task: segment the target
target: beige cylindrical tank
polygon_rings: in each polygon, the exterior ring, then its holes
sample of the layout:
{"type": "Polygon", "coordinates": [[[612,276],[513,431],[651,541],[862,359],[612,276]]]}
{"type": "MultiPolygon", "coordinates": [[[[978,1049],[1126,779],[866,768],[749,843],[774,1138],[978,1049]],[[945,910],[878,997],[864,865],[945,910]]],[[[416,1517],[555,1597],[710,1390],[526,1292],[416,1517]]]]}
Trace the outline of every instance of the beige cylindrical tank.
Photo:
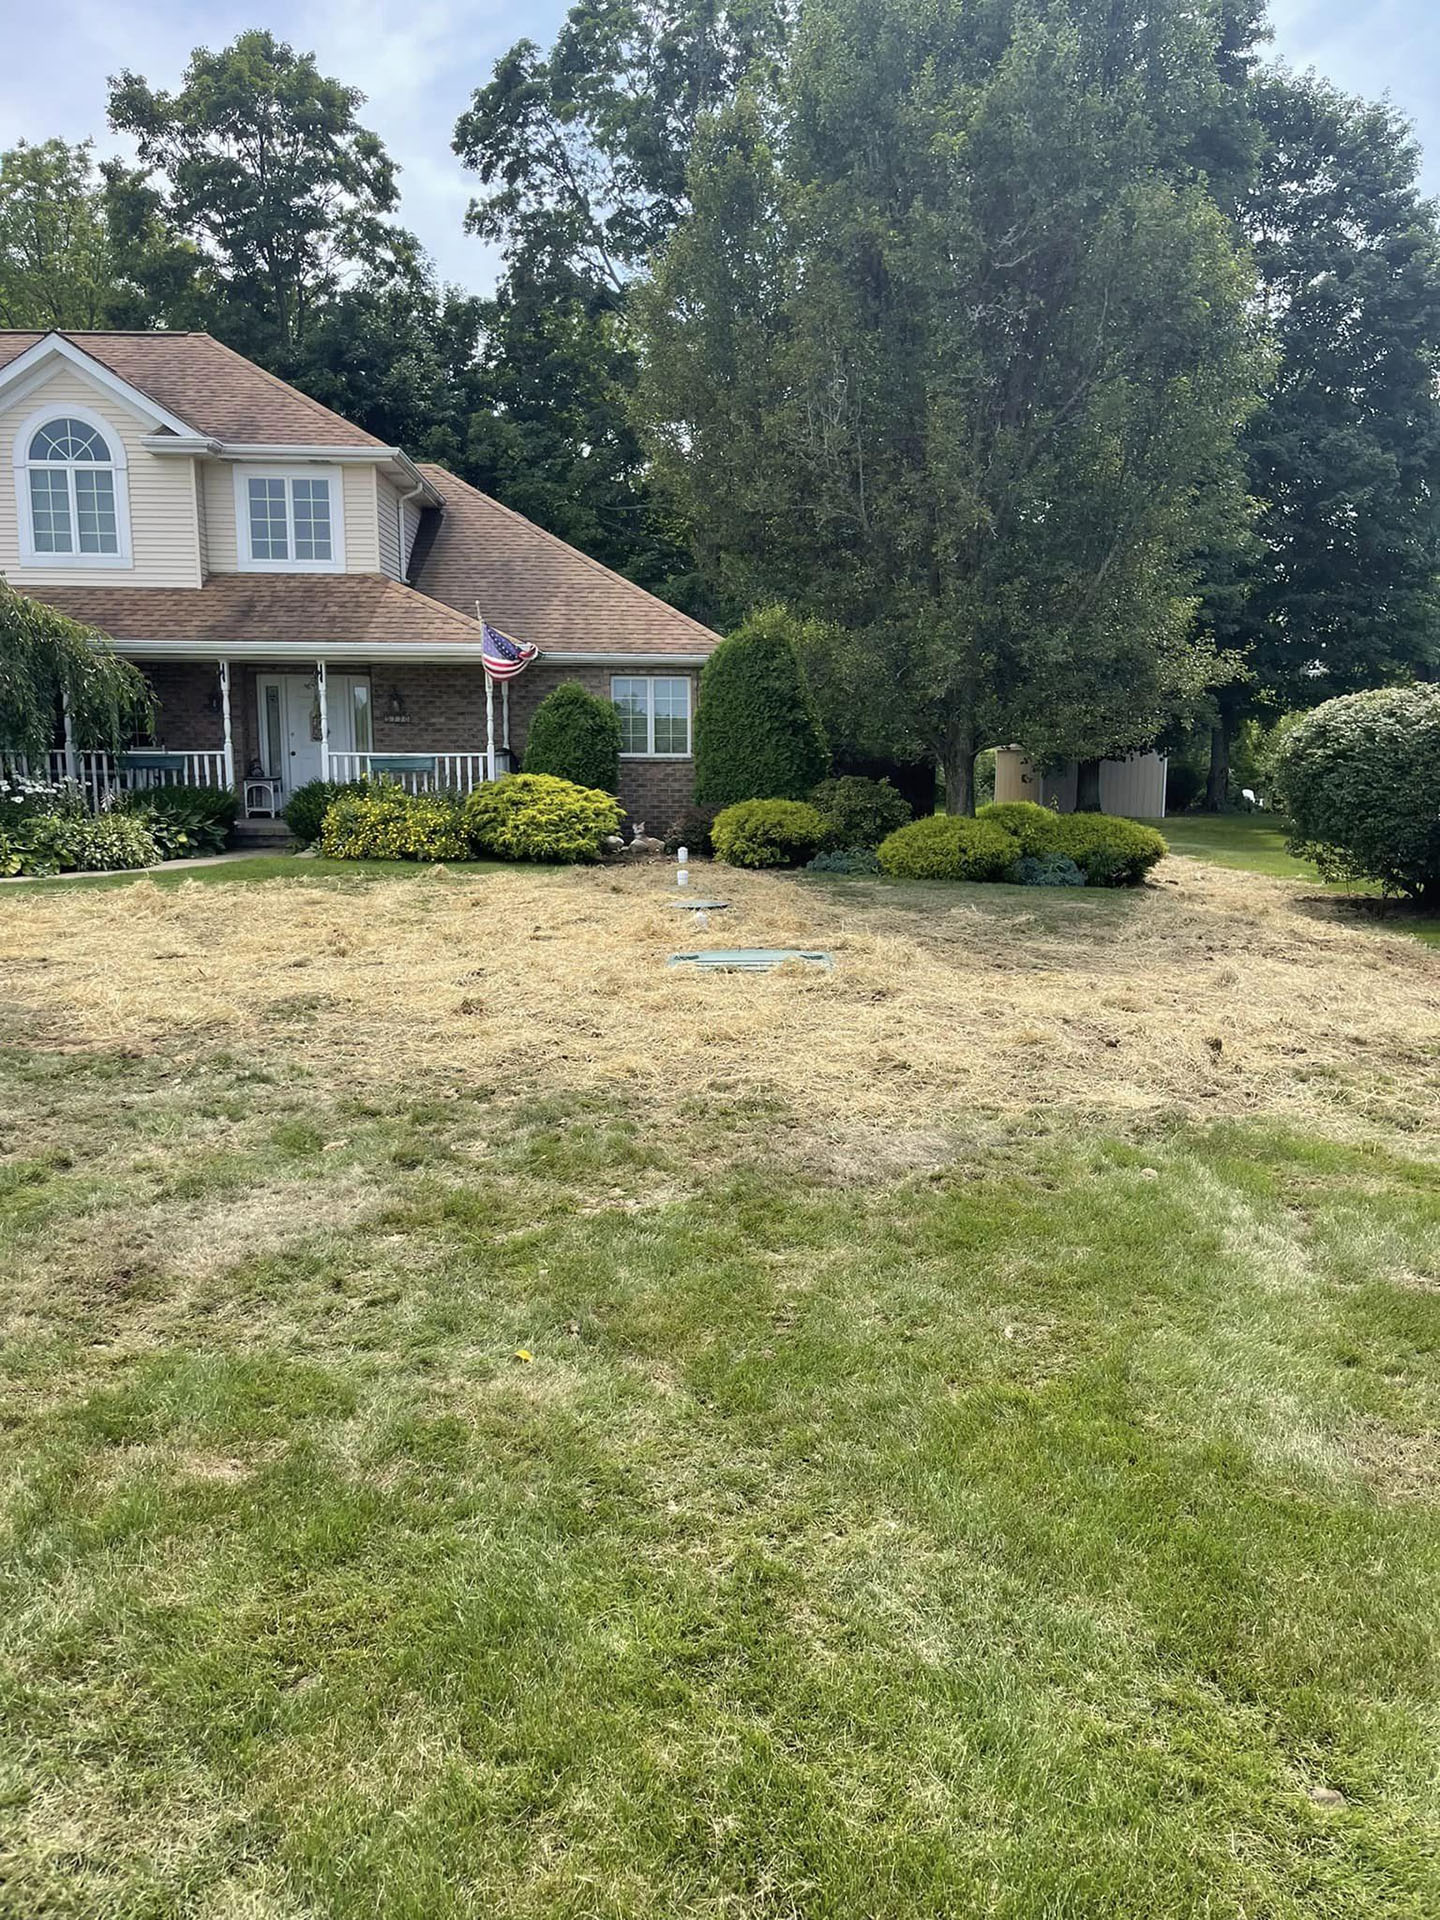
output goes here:
{"type": "MultiPolygon", "coordinates": [[[[1107,813],[1146,819],[1164,817],[1168,762],[1166,756],[1150,751],[1101,762],[1100,776],[1101,807],[1107,813]]],[[[1073,811],[1077,797],[1078,771],[1075,761],[1066,762],[1041,774],[1019,747],[1012,746],[995,750],[995,797],[997,801],[1027,800],[1047,805],[1062,813],[1073,811]]]]}

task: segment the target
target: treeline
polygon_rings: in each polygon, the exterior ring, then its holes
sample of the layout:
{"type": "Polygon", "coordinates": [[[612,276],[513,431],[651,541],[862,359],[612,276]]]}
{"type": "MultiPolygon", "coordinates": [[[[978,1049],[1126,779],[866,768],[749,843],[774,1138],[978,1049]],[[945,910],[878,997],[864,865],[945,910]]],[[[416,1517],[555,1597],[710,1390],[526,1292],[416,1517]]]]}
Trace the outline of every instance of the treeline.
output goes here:
{"type": "Polygon", "coordinates": [[[1214,740],[1211,799],[1225,799],[1228,746],[1242,723],[1358,687],[1433,675],[1438,657],[1440,244],[1409,129],[1395,113],[1263,61],[1264,10],[1250,0],[812,0],[790,5],[581,0],[547,51],[523,40],[498,62],[455,128],[454,150],[478,180],[467,223],[502,251],[500,285],[485,299],[441,286],[398,216],[395,172],[353,92],[263,32],[196,56],[173,95],[126,72],[111,85],[110,126],[136,142],[134,169],[52,141],[0,159],[0,323],[12,326],[203,326],[386,439],[443,462],[610,564],[714,623],[779,600],[791,608],[831,736],[850,754],[924,754],[943,766],[952,807],[969,806],[975,749],[1002,739],[1083,759],[1200,728],[1214,740]]]}

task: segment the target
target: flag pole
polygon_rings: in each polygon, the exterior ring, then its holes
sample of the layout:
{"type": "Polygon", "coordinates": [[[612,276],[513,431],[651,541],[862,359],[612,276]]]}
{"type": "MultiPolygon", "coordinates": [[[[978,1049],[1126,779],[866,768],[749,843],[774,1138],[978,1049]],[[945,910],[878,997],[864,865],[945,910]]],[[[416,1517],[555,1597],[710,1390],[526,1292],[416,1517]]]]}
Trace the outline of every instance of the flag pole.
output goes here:
{"type": "MultiPolygon", "coordinates": [[[[496,749],[494,703],[494,684],[487,665],[485,669],[486,717],[486,779],[493,782],[496,778],[496,749]]],[[[478,598],[475,604],[476,618],[482,629],[482,664],[484,657],[483,639],[485,623],[478,598]]]]}

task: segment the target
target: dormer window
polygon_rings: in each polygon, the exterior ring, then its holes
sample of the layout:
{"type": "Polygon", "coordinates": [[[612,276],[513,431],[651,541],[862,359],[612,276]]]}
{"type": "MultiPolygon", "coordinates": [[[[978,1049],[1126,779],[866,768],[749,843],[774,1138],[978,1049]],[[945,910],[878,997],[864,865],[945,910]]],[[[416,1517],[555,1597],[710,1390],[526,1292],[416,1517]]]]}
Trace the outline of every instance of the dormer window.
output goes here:
{"type": "Polygon", "coordinates": [[[279,470],[263,471],[242,467],[236,469],[237,508],[242,569],[272,571],[334,571],[344,564],[338,474],[279,470]]]}
{"type": "Polygon", "coordinates": [[[38,565],[129,565],[129,548],[125,492],[125,455],[120,437],[95,416],[73,411],[27,422],[16,438],[16,474],[24,561],[38,565]]]}

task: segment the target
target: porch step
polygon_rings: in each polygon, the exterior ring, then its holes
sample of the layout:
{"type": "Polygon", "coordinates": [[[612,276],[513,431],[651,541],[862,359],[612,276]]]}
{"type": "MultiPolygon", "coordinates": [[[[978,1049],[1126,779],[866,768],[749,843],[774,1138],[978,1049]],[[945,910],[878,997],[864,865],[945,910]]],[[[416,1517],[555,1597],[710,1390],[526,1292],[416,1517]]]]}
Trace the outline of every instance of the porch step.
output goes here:
{"type": "Polygon", "coordinates": [[[280,848],[289,845],[293,836],[283,819],[262,818],[237,818],[233,829],[232,844],[238,848],[280,848]]]}

